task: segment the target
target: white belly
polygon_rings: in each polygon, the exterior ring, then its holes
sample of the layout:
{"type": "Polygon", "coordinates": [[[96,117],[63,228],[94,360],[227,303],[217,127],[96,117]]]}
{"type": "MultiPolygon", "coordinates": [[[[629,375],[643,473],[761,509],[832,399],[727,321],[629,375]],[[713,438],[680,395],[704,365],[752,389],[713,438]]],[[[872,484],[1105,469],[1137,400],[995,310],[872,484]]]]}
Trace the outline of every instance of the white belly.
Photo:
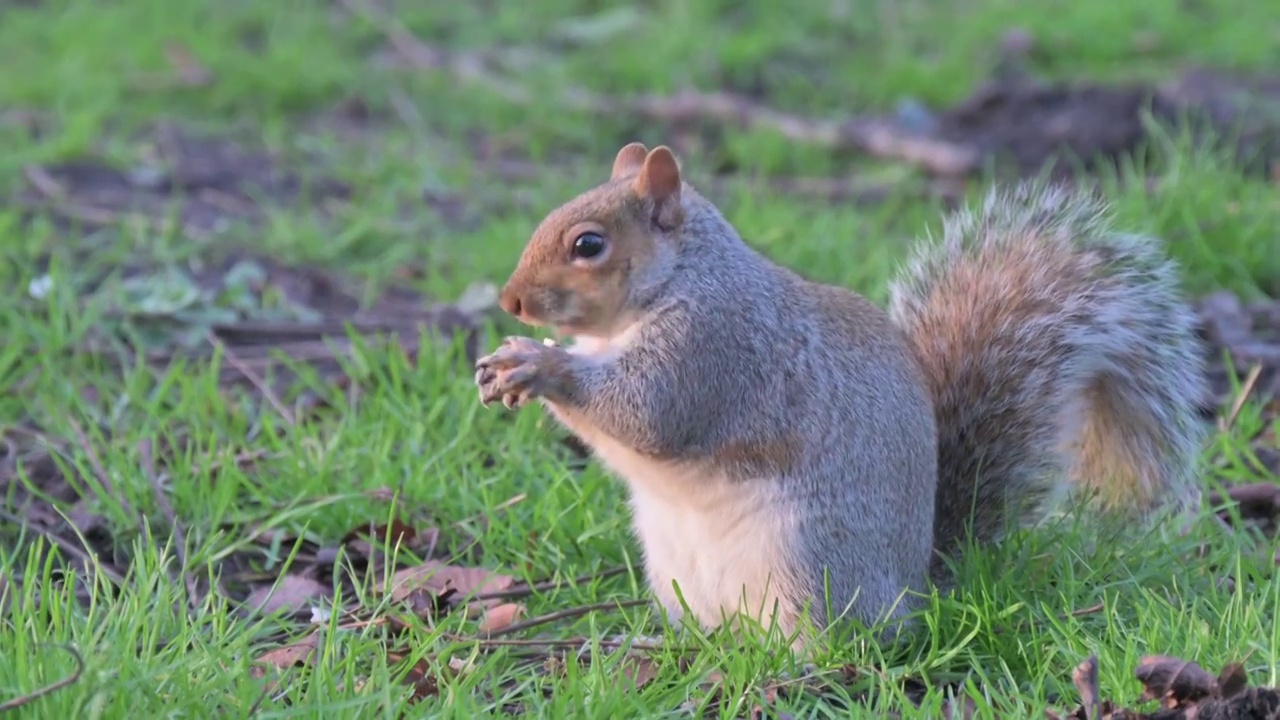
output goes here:
{"type": "MultiPolygon", "coordinates": [[[[715,627],[740,612],[767,626],[775,617],[789,628],[795,620],[793,608],[778,604],[778,597],[797,597],[794,578],[783,571],[794,566],[787,551],[796,532],[784,506],[767,491],[778,484],[766,480],[734,482],[690,468],[649,459],[586,425],[575,425],[549,406],[565,423],[576,430],[606,467],[627,483],[631,494],[635,531],[642,546],[651,589],[672,621],[683,615],[682,600],[703,627],[715,627]]],[[[569,352],[606,363],[636,338],[640,322],[609,338],[579,337],[569,352]]]]}
{"type": "MultiPolygon", "coordinates": [[[[781,608],[774,606],[779,596],[788,595],[792,578],[780,572],[787,564],[785,546],[791,533],[775,500],[763,492],[769,482],[734,482],[663,463],[657,463],[611,441],[596,438],[596,450],[603,463],[625,480],[631,492],[635,531],[644,551],[646,568],[654,593],[672,619],[682,614],[681,598],[702,626],[715,627],[738,611],[767,626],[781,608]]],[[[778,618],[790,624],[790,615],[778,618]]]]}

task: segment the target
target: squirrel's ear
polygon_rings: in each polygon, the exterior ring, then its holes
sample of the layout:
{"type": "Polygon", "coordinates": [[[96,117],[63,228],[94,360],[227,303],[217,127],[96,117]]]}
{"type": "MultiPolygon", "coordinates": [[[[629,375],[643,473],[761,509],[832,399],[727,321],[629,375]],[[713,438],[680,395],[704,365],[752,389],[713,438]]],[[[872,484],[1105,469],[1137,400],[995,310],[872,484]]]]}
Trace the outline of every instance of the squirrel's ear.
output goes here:
{"type": "Polygon", "coordinates": [[[615,180],[635,173],[644,163],[648,150],[644,144],[637,142],[633,142],[620,149],[615,158],[612,170],[611,180],[615,180]]]}
{"type": "Polygon", "coordinates": [[[679,225],[682,219],[681,200],[681,178],[678,163],[670,149],[665,146],[659,146],[648,153],[634,186],[637,194],[653,201],[653,219],[662,229],[670,230],[679,225]]]}

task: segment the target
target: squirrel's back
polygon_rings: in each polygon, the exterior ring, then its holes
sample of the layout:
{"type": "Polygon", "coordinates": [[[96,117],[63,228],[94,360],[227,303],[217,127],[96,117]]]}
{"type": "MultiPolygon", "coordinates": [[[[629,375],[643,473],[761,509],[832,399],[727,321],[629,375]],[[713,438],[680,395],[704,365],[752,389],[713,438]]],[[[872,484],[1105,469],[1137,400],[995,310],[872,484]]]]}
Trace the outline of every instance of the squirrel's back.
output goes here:
{"type": "Polygon", "coordinates": [[[1194,330],[1194,317],[1179,292],[1176,266],[1156,239],[1114,231],[1106,205],[1091,196],[1037,183],[993,190],[978,211],[964,210],[946,218],[942,239],[921,244],[903,276],[891,286],[890,314],[911,339],[927,380],[939,427],[939,474],[935,518],[935,546],[941,557],[969,536],[980,542],[996,538],[1007,522],[1037,518],[1053,491],[1061,487],[1091,495],[1106,509],[1143,515],[1164,506],[1187,507],[1200,497],[1193,474],[1202,434],[1196,410],[1205,390],[1203,359],[1194,330]]]}
{"type": "Polygon", "coordinates": [[[578,338],[570,349],[514,337],[476,363],[481,399],[517,406],[536,397],[630,487],[636,532],[643,546],[647,581],[670,620],[688,610],[702,625],[715,626],[736,610],[797,631],[805,605],[831,600],[831,610],[809,607],[818,626],[848,612],[866,622],[903,615],[914,603],[903,591],[922,590],[929,573],[964,540],[992,541],[1013,521],[1037,519],[1058,487],[1098,494],[1102,506],[1144,515],[1161,506],[1194,504],[1198,495],[1193,475],[1201,434],[1197,413],[1205,383],[1192,314],[1179,295],[1176,270],[1157,240],[1113,232],[1104,205],[1088,196],[1036,184],[993,191],[979,210],[950,215],[940,242],[925,242],[893,289],[889,313],[847,290],[809,282],[749,248],[721,213],[689,187],[671,150],[632,143],[618,151],[609,180],[550,213],[537,227],[500,295],[503,308],[520,320],[578,338]]]}

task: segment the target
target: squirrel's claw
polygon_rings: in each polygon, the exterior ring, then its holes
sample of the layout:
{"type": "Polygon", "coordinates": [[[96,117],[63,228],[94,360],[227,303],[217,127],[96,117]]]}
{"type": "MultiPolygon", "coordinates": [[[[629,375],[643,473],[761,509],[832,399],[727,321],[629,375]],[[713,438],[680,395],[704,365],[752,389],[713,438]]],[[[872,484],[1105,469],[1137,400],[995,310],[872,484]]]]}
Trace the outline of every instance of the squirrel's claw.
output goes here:
{"type": "Polygon", "coordinates": [[[486,405],[500,399],[507,409],[514,410],[524,405],[536,394],[534,386],[539,374],[539,361],[548,346],[528,338],[508,337],[493,353],[477,360],[474,380],[479,389],[481,404],[486,405]]]}

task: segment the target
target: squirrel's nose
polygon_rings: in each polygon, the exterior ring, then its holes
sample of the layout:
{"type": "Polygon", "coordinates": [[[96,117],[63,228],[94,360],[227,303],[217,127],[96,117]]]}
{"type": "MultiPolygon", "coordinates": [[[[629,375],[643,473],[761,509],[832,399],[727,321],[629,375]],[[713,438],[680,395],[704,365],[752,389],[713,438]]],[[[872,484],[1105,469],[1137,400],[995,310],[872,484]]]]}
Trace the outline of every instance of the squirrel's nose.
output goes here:
{"type": "Polygon", "coordinates": [[[522,308],[522,303],[518,294],[510,292],[502,292],[499,303],[504,311],[517,318],[521,318],[522,308]]]}

